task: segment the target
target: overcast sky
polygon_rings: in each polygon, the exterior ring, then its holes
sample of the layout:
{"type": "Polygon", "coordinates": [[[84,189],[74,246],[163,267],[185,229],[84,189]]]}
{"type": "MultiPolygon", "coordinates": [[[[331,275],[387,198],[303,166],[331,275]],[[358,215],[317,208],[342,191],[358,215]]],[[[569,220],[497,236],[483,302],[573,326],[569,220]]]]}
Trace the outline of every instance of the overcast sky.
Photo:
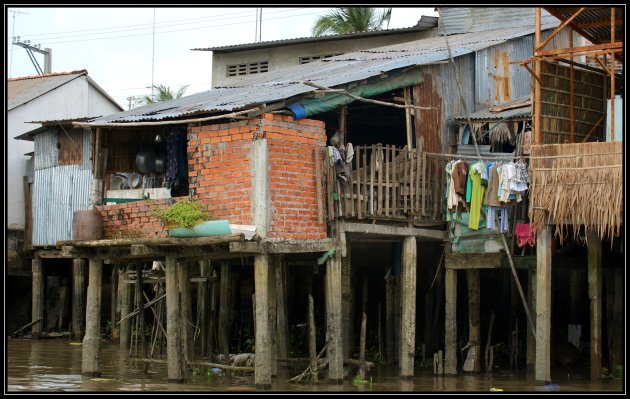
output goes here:
{"type": "MultiPolygon", "coordinates": [[[[51,49],[52,73],[86,69],[90,77],[125,109],[129,107],[129,98],[151,94],[151,83],[169,86],[174,91],[187,84],[186,95],[208,90],[211,86],[212,52],[190,50],[194,49],[257,42],[257,9],[244,7],[233,8],[151,7],[40,7],[5,4],[5,75],[12,78],[38,74],[25,48],[13,44],[13,36],[19,37],[19,41],[51,49]]],[[[262,41],[291,39],[311,36],[311,29],[317,18],[329,12],[333,8],[293,7],[263,7],[262,11],[261,36],[262,41]]],[[[433,8],[397,8],[393,9],[389,29],[404,28],[414,26],[422,15],[438,16],[433,8]]],[[[44,69],[44,54],[34,53],[39,66],[44,69]]]]}

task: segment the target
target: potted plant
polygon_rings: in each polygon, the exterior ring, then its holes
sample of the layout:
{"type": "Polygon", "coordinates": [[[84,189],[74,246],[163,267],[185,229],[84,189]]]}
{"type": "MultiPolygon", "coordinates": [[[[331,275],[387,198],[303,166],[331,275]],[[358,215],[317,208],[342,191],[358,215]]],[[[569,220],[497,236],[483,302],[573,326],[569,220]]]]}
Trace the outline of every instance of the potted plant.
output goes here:
{"type": "Polygon", "coordinates": [[[158,210],[154,211],[154,215],[161,218],[167,222],[167,227],[170,237],[201,237],[205,236],[230,234],[231,231],[227,220],[213,220],[205,205],[197,202],[189,198],[177,202],[164,210],[158,210]]]}

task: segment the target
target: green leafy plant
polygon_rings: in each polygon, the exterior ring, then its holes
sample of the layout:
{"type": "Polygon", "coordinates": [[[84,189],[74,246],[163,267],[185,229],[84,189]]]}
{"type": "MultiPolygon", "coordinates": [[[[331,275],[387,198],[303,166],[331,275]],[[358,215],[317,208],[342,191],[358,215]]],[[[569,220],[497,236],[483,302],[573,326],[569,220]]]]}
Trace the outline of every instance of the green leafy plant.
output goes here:
{"type": "Polygon", "coordinates": [[[188,198],[187,198],[172,205],[168,208],[164,210],[160,209],[152,212],[157,217],[161,218],[171,224],[184,226],[185,227],[190,227],[198,223],[206,221],[210,219],[210,215],[204,205],[188,198]]]}

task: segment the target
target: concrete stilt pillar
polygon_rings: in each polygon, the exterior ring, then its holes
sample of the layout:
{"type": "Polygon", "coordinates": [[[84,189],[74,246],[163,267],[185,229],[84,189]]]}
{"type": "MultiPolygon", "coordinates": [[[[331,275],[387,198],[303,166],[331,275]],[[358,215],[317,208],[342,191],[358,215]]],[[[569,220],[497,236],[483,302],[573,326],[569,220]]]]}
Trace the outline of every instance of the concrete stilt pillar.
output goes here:
{"type": "Polygon", "coordinates": [[[342,309],[341,286],[341,262],[340,255],[338,252],[327,259],[326,282],[326,287],[327,305],[326,309],[327,315],[327,335],[330,339],[327,350],[328,358],[328,380],[330,384],[343,384],[343,351],[341,326],[342,322],[341,313],[342,309]]]}
{"type": "Polygon", "coordinates": [[[403,246],[402,261],[402,276],[401,280],[402,288],[402,306],[401,329],[400,375],[404,378],[412,378],[414,374],[415,348],[416,318],[416,277],[417,251],[416,238],[413,236],[409,236],[404,239],[403,246]]]}
{"type": "Polygon", "coordinates": [[[590,301],[590,360],[591,380],[597,380],[601,379],[602,372],[601,333],[602,307],[602,264],[601,241],[596,231],[589,230],[587,234],[588,258],[588,293],[590,301]]]}
{"type": "Polygon", "coordinates": [[[457,316],[456,312],[457,298],[457,270],[447,268],[445,274],[445,348],[444,373],[450,375],[457,375],[457,316]]]}
{"type": "Polygon", "coordinates": [[[266,390],[271,389],[271,363],[272,359],[271,342],[271,333],[269,319],[269,255],[265,254],[256,254],[254,258],[255,298],[256,313],[255,326],[255,382],[256,388],[266,390]]]}
{"type": "Polygon", "coordinates": [[[87,297],[86,310],[86,327],[85,334],[82,345],[82,374],[86,376],[100,376],[101,373],[100,368],[101,346],[100,328],[102,288],[102,270],[103,260],[98,258],[89,258],[89,268],[87,297]]]}
{"type": "Polygon", "coordinates": [[[551,227],[547,226],[536,236],[536,255],[537,259],[536,278],[536,347],[535,374],[535,380],[542,383],[547,383],[551,382],[550,365],[551,349],[550,345],[551,323],[551,227]]]}
{"type": "Polygon", "coordinates": [[[168,378],[168,382],[175,383],[183,383],[185,380],[183,356],[180,333],[181,333],[180,305],[178,288],[177,261],[174,257],[166,257],[165,266],[166,301],[167,319],[167,359],[168,363],[167,368],[168,378]]]}
{"type": "Polygon", "coordinates": [[[76,341],[83,339],[84,325],[85,303],[84,304],[85,284],[85,260],[81,258],[75,258],[73,261],[73,276],[72,315],[72,324],[71,339],[76,341]]]}
{"type": "Polygon", "coordinates": [[[45,288],[45,283],[46,279],[43,270],[42,259],[38,257],[34,257],[32,261],[32,322],[41,319],[41,322],[36,323],[31,327],[32,339],[40,339],[43,330],[44,320],[45,288]]]}

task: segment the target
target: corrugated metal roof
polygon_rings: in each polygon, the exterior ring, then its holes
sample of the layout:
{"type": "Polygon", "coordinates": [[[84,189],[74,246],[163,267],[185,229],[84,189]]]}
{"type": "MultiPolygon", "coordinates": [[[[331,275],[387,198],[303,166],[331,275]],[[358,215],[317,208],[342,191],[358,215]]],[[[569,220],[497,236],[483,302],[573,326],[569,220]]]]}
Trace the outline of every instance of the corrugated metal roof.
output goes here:
{"type": "MultiPolygon", "coordinates": [[[[610,43],[611,39],[611,7],[586,7],[586,9],[570,21],[569,25],[577,30],[594,44],[610,43]]],[[[624,41],[624,22],[625,18],[624,11],[624,7],[614,7],[615,11],[615,41],[624,41]]],[[[571,18],[578,9],[578,7],[544,7],[545,10],[564,22],[571,18]]]]}
{"type": "Polygon", "coordinates": [[[193,51],[212,51],[216,53],[226,53],[250,50],[301,44],[317,42],[318,43],[326,41],[354,39],[361,38],[383,36],[412,32],[418,32],[437,27],[437,17],[432,17],[422,16],[416,25],[412,27],[363,32],[358,32],[347,34],[322,36],[318,37],[307,37],[251,43],[203,48],[194,48],[193,51]]]}
{"type": "MultiPolygon", "coordinates": [[[[333,87],[353,82],[357,82],[392,71],[416,65],[425,65],[450,59],[444,36],[440,36],[350,53],[261,74],[245,76],[233,82],[230,87],[221,87],[181,98],[149,105],[91,120],[95,124],[103,124],[119,122],[152,121],[174,118],[216,111],[234,111],[262,104],[268,104],[316,91],[313,87],[302,84],[301,81],[310,81],[326,87],[333,87]]],[[[448,41],[452,57],[456,57],[474,52],[506,41],[510,39],[534,33],[534,27],[509,28],[449,36],[448,41]]],[[[548,29],[554,26],[549,25],[542,28],[548,29]]]]}
{"type": "Polygon", "coordinates": [[[48,74],[37,76],[33,76],[10,79],[7,82],[7,112],[12,109],[36,98],[83,75],[87,75],[87,71],[82,70],[70,72],[48,74]]]}
{"type": "MultiPolygon", "coordinates": [[[[497,29],[516,26],[524,26],[529,25],[533,27],[535,22],[535,7],[438,7],[440,16],[438,31],[442,35],[445,31],[448,35],[459,34],[497,29]]],[[[544,10],[542,10],[541,17],[542,24],[557,22],[557,19],[544,10]]]]}
{"type": "MultiPolygon", "coordinates": [[[[532,112],[531,102],[525,105],[525,101],[529,99],[529,97],[525,97],[510,101],[504,102],[495,107],[484,109],[470,114],[469,117],[472,120],[496,120],[527,116],[531,116],[532,112]],[[514,105],[514,108],[502,110],[503,111],[490,111],[495,108],[500,107],[505,108],[509,108],[514,105]]],[[[454,117],[454,119],[463,121],[465,122],[468,118],[464,115],[454,117]]]]}

